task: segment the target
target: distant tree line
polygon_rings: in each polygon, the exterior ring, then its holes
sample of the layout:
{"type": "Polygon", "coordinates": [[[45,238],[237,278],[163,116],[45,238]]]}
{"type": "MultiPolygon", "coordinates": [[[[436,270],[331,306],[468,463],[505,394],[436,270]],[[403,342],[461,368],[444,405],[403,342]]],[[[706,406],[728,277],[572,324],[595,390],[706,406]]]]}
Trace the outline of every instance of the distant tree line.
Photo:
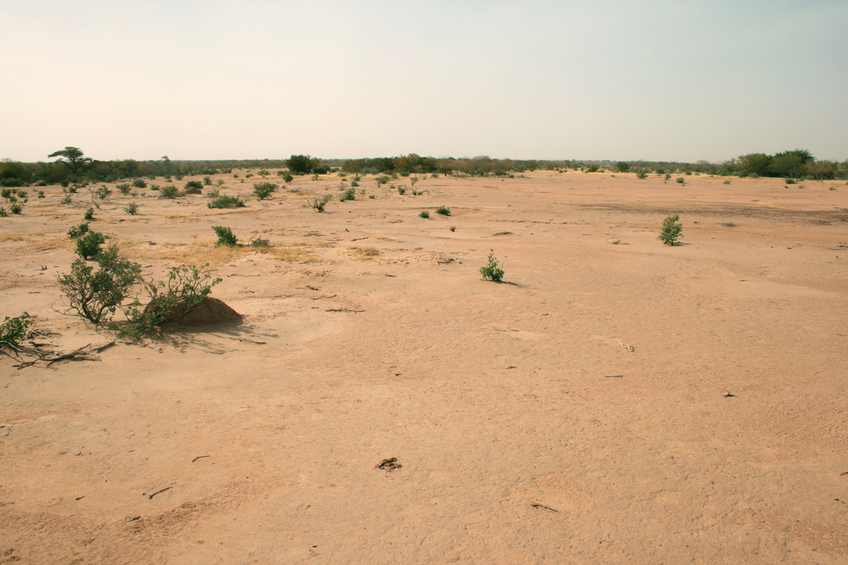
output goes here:
{"type": "Polygon", "coordinates": [[[212,160],[208,161],[170,160],[166,155],[157,160],[137,161],[132,159],[101,161],[87,157],[77,147],[67,147],[47,155],[57,160],[49,162],[25,163],[5,159],[0,162],[0,186],[7,187],[25,186],[36,183],[53,184],[84,181],[109,182],[130,178],[205,175],[231,172],[235,169],[286,169],[294,175],[321,174],[338,171],[356,174],[395,174],[402,176],[417,174],[437,174],[459,176],[506,176],[537,170],[635,172],[643,179],[648,173],[665,174],[701,174],[824,180],[848,177],[848,161],[840,163],[828,160],[818,160],[807,150],[797,149],[772,155],[752,153],[721,163],[712,163],[702,160],[694,163],[653,161],[529,160],[495,159],[485,156],[469,158],[446,158],[424,157],[414,153],[399,156],[353,159],[321,159],[307,155],[292,155],[289,159],[269,160],[212,160]]]}

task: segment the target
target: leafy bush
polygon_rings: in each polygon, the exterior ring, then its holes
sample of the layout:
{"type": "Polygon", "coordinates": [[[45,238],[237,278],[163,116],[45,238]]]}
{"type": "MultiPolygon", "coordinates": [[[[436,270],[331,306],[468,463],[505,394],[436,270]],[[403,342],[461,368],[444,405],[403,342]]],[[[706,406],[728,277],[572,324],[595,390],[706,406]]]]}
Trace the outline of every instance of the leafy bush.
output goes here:
{"type": "Polygon", "coordinates": [[[480,272],[482,276],[482,280],[490,280],[496,282],[501,282],[504,274],[504,271],[498,266],[498,262],[493,253],[491,249],[488,258],[488,264],[480,268],[480,272]]]}
{"type": "Polygon", "coordinates": [[[399,195],[404,195],[406,191],[406,188],[402,186],[397,187],[397,188],[399,195]]]}
{"type": "Polygon", "coordinates": [[[124,210],[130,215],[136,215],[138,212],[139,206],[134,202],[130,202],[124,210]]]}
{"type": "Polygon", "coordinates": [[[456,227],[455,226],[451,226],[450,229],[451,232],[455,232],[456,231],[456,227]]]}
{"type": "Polygon", "coordinates": [[[591,165],[586,169],[586,172],[593,173],[598,171],[600,167],[598,166],[600,165],[593,165],[595,164],[591,165]]]}
{"type": "Polygon", "coordinates": [[[208,265],[198,267],[191,265],[180,265],[170,269],[167,281],[141,281],[150,298],[144,309],[137,299],[127,309],[127,316],[130,321],[129,327],[121,329],[122,334],[137,337],[156,334],[164,326],[181,318],[202,304],[211,291],[213,286],[221,282],[222,278],[214,278],[201,270],[208,265]]]}
{"type": "Polygon", "coordinates": [[[92,193],[93,196],[97,196],[100,200],[104,200],[113,192],[104,185],[95,189],[89,189],[92,193]]]}
{"type": "Polygon", "coordinates": [[[355,200],[355,189],[353,188],[349,188],[343,192],[340,196],[340,201],[343,202],[349,200],[355,200]]]}
{"type": "Polygon", "coordinates": [[[382,175],[384,176],[375,177],[375,179],[374,179],[377,184],[378,189],[381,185],[388,183],[390,179],[388,176],[382,175]]]}
{"type": "Polygon", "coordinates": [[[311,207],[320,213],[325,211],[325,206],[331,199],[330,195],[326,195],[321,198],[316,197],[312,203],[311,202],[311,207]]]}
{"type": "Polygon", "coordinates": [[[46,186],[47,185],[45,181],[43,180],[39,180],[34,183],[33,182],[33,186],[40,187],[46,186]]]}
{"type": "Polygon", "coordinates": [[[218,246],[222,245],[227,246],[235,246],[237,243],[237,239],[229,227],[219,226],[213,226],[212,230],[213,229],[217,235],[218,239],[215,245],[218,246]]]}
{"type": "Polygon", "coordinates": [[[220,191],[217,189],[213,189],[207,193],[207,197],[212,198],[216,198],[220,195],[220,191]]]}
{"type": "Polygon", "coordinates": [[[129,184],[127,183],[124,183],[116,185],[116,187],[122,195],[126,195],[130,193],[131,188],[129,184]]]}
{"type": "Polygon", "coordinates": [[[12,198],[13,192],[10,188],[5,188],[1,190],[0,191],[0,196],[2,196],[2,198],[8,199],[12,198]]]}
{"type": "Polygon", "coordinates": [[[452,211],[448,208],[444,206],[440,206],[436,211],[436,213],[442,215],[446,216],[450,216],[452,211]]]}
{"type": "Polygon", "coordinates": [[[785,178],[784,180],[786,185],[795,184],[796,182],[794,178],[793,178],[785,178]]]}
{"type": "Polygon", "coordinates": [[[66,234],[72,239],[77,239],[82,236],[89,231],[89,223],[85,222],[71,228],[66,234]]]}
{"type": "Polygon", "coordinates": [[[429,212],[426,210],[419,212],[419,217],[424,218],[429,218],[429,212]]]}
{"type": "Polygon", "coordinates": [[[263,200],[268,197],[279,187],[277,184],[268,182],[264,182],[260,183],[254,183],[254,188],[253,192],[259,200],[263,200]]]}
{"type": "Polygon", "coordinates": [[[210,185],[212,184],[211,179],[209,176],[205,176],[204,178],[203,176],[203,185],[210,185]]]}
{"type": "Polygon", "coordinates": [[[84,261],[90,258],[94,258],[101,252],[100,245],[105,243],[105,237],[101,232],[87,231],[85,233],[76,239],[76,252],[84,261]]]}
{"type": "Polygon", "coordinates": [[[647,172],[643,170],[641,170],[637,172],[637,178],[642,179],[648,178],[647,177],[647,172]]]}
{"type": "Polygon", "coordinates": [[[29,335],[30,331],[30,327],[34,324],[34,320],[29,318],[28,312],[23,312],[22,316],[14,317],[5,317],[4,322],[0,326],[0,346],[4,343],[13,347],[17,348],[21,346],[20,342],[26,339],[29,335]]]}
{"type": "Polygon", "coordinates": [[[677,183],[680,184],[684,184],[685,182],[685,181],[684,177],[677,177],[676,180],[677,183]]]}
{"type": "Polygon", "coordinates": [[[14,203],[10,205],[10,211],[14,214],[20,214],[22,211],[22,207],[19,203],[14,203]]]}
{"type": "Polygon", "coordinates": [[[39,190],[36,192],[37,198],[42,199],[45,197],[45,194],[43,190],[39,190]]]}
{"type": "Polygon", "coordinates": [[[140,265],[119,256],[117,247],[112,245],[108,249],[97,254],[95,258],[97,270],[81,258],[75,260],[71,267],[71,274],[57,276],[60,289],[69,302],[69,306],[86,319],[96,324],[108,321],[114,314],[116,310],[132,292],[133,288],[140,280],[140,265]]]}
{"type": "Polygon", "coordinates": [[[144,188],[148,187],[146,181],[140,178],[137,179],[136,179],[132,182],[132,186],[135,188],[144,188]]]}
{"type": "Polygon", "coordinates": [[[661,232],[658,238],[665,244],[672,246],[675,244],[678,238],[683,237],[681,234],[682,230],[682,225],[678,223],[679,215],[675,215],[665,218],[661,232]]]}
{"type": "Polygon", "coordinates": [[[229,208],[244,207],[245,205],[244,201],[243,201],[237,197],[225,195],[223,195],[206,204],[208,208],[219,208],[217,209],[229,208]]]}
{"type": "Polygon", "coordinates": [[[288,171],[280,171],[280,175],[286,184],[290,183],[293,179],[293,175],[288,171]]]}
{"type": "Polygon", "coordinates": [[[159,188],[159,198],[163,198],[172,199],[176,198],[178,195],[178,189],[173,185],[167,185],[159,188]]]}
{"type": "Polygon", "coordinates": [[[4,207],[0,207],[0,217],[5,217],[7,216],[7,212],[4,207]]]}
{"type": "Polygon", "coordinates": [[[65,179],[60,182],[60,186],[64,187],[62,188],[66,188],[68,187],[70,183],[69,180],[65,179]]]}
{"type": "Polygon", "coordinates": [[[202,191],[203,185],[200,180],[198,181],[194,180],[192,181],[188,181],[185,185],[184,189],[188,189],[192,188],[201,189],[202,191]]]}

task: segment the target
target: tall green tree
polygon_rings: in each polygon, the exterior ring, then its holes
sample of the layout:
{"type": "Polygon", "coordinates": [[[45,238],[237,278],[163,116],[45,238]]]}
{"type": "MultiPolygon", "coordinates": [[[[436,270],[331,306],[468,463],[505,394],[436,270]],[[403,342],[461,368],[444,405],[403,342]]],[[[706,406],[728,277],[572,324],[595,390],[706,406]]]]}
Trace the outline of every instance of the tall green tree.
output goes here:
{"type": "Polygon", "coordinates": [[[85,164],[91,162],[91,157],[84,157],[83,151],[75,147],[68,146],[63,149],[56,151],[47,156],[48,158],[59,157],[58,161],[64,163],[72,170],[74,174],[78,173],[80,167],[85,164]]]}

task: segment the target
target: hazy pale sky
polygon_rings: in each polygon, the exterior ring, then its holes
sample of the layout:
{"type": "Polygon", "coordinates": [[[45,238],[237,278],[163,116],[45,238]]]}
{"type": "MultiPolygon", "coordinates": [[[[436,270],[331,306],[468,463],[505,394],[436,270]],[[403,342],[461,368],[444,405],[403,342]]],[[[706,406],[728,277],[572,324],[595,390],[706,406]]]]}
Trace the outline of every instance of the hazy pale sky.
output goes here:
{"type": "Polygon", "coordinates": [[[819,159],[848,160],[848,1],[844,0],[599,0],[595,1],[489,0],[235,1],[213,0],[0,0],[0,158],[46,162],[48,154],[71,144],[95,159],[170,159],[283,158],[299,152],[325,158],[392,156],[414,152],[435,157],[488,155],[497,158],[722,161],[745,153],[807,148],[819,159]]]}

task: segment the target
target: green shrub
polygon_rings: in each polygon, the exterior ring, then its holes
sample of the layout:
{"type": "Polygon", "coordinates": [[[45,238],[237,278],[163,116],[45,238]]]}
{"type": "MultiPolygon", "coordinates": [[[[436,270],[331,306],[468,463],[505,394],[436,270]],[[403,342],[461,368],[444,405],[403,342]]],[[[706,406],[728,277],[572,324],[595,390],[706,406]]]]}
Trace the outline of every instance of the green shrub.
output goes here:
{"type": "Polygon", "coordinates": [[[96,324],[108,321],[114,314],[116,310],[132,292],[133,288],[140,280],[140,265],[120,257],[116,246],[112,245],[108,249],[97,254],[95,258],[97,270],[81,258],[76,259],[71,266],[71,273],[58,276],[59,287],[69,302],[69,306],[86,319],[96,324]]]}
{"type": "Polygon", "coordinates": [[[192,188],[201,189],[202,191],[203,185],[200,180],[198,181],[194,180],[192,181],[188,181],[185,185],[184,189],[188,189],[192,188]]]}
{"type": "Polygon", "coordinates": [[[586,170],[586,172],[593,173],[598,171],[600,167],[598,166],[600,165],[590,165],[586,170]]]}
{"type": "Polygon", "coordinates": [[[501,282],[504,274],[504,271],[498,266],[498,262],[493,253],[491,249],[488,258],[488,264],[480,268],[480,272],[482,276],[482,280],[490,280],[496,282],[501,282]]]}
{"type": "Polygon", "coordinates": [[[642,179],[648,178],[647,177],[648,172],[641,170],[636,173],[637,174],[637,178],[642,179]]]}
{"type": "Polygon", "coordinates": [[[33,182],[33,186],[40,187],[46,186],[47,185],[45,181],[43,180],[39,180],[34,183],[33,182]]]}
{"type": "Polygon", "coordinates": [[[71,195],[69,194],[65,194],[65,195],[60,202],[62,204],[71,204],[72,200],[71,195]]]}
{"type": "Polygon", "coordinates": [[[89,189],[92,192],[93,196],[97,196],[100,200],[104,200],[113,192],[104,185],[93,190],[89,189]]]}
{"type": "Polygon", "coordinates": [[[14,203],[10,205],[10,210],[12,214],[21,214],[22,210],[22,206],[18,203],[14,203]]]}
{"type": "Polygon", "coordinates": [[[76,253],[84,260],[95,257],[101,251],[100,246],[101,244],[105,243],[105,237],[101,232],[87,231],[76,238],[76,253]]]}
{"type": "Polygon", "coordinates": [[[729,179],[727,179],[723,181],[723,184],[727,185],[731,184],[731,180],[729,179]]]}
{"type": "Polygon", "coordinates": [[[349,188],[343,192],[340,196],[340,201],[343,202],[349,200],[355,200],[355,189],[353,188],[349,188]]]}
{"type": "Polygon", "coordinates": [[[671,177],[671,174],[669,173],[664,173],[664,178],[667,182],[671,177]]]}
{"type": "Polygon", "coordinates": [[[9,188],[5,188],[1,190],[0,191],[0,196],[2,196],[2,198],[8,199],[12,198],[13,194],[13,191],[9,188]]]}
{"type": "Polygon", "coordinates": [[[5,217],[7,216],[7,212],[4,207],[0,207],[0,217],[5,217]]]}
{"type": "Polygon", "coordinates": [[[36,192],[37,198],[42,199],[45,197],[45,194],[43,190],[39,190],[36,192]]]}
{"type": "Polygon", "coordinates": [[[456,231],[456,227],[455,226],[451,226],[450,229],[451,232],[455,232],[456,231]]]}
{"type": "Polygon", "coordinates": [[[173,185],[167,185],[159,188],[159,198],[173,199],[177,197],[179,193],[178,189],[173,185]]]}
{"type": "Polygon", "coordinates": [[[89,223],[85,222],[71,228],[66,234],[72,239],[76,239],[82,236],[89,231],[89,223]]]}
{"type": "Polygon", "coordinates": [[[30,318],[26,311],[20,316],[11,318],[7,316],[2,324],[0,324],[0,345],[7,344],[15,348],[21,347],[21,342],[29,337],[30,331],[30,327],[34,324],[34,320],[30,318]]]}
{"type": "Polygon", "coordinates": [[[28,194],[26,191],[22,190],[18,190],[17,192],[17,196],[25,201],[28,199],[28,194]]]}
{"type": "Polygon", "coordinates": [[[444,206],[440,206],[436,211],[436,213],[442,215],[446,216],[450,216],[452,211],[448,208],[444,206]]]}
{"type": "Polygon", "coordinates": [[[320,213],[325,211],[325,206],[331,199],[330,195],[326,195],[321,198],[316,197],[312,203],[311,202],[311,207],[320,213]]]}
{"type": "Polygon", "coordinates": [[[397,187],[397,188],[399,195],[404,195],[406,191],[406,189],[402,186],[397,187]]]}
{"type": "Polygon", "coordinates": [[[386,184],[388,183],[390,179],[388,176],[383,175],[381,176],[375,177],[375,182],[377,183],[377,187],[380,188],[381,185],[386,184]]]}
{"type": "Polygon", "coordinates": [[[161,188],[161,186],[157,184],[151,184],[150,186],[150,190],[153,191],[159,191],[161,188]]]}
{"type": "Polygon", "coordinates": [[[429,218],[429,212],[426,210],[419,212],[419,217],[424,218],[429,218]]]}
{"type": "Polygon", "coordinates": [[[127,205],[127,207],[123,209],[130,215],[136,215],[138,212],[139,206],[134,202],[132,202],[127,205]]]}
{"type": "Polygon", "coordinates": [[[355,179],[351,181],[351,187],[357,188],[358,186],[359,188],[359,182],[355,179]]]}
{"type": "Polygon", "coordinates": [[[665,218],[661,232],[658,238],[665,244],[671,246],[675,245],[678,238],[683,237],[681,233],[682,231],[682,225],[678,223],[679,215],[675,215],[665,218]]]}
{"type": "Polygon", "coordinates": [[[685,183],[685,179],[682,177],[678,177],[677,176],[676,181],[679,184],[683,184],[685,183]]]}
{"type": "Polygon", "coordinates": [[[64,187],[62,188],[66,188],[68,187],[70,183],[69,180],[65,179],[60,182],[60,186],[64,187]]]}
{"type": "Polygon", "coordinates": [[[227,246],[235,246],[237,243],[237,239],[229,227],[219,226],[213,226],[212,230],[214,230],[218,237],[215,245],[218,246],[222,245],[227,246]]]}
{"type": "Polygon", "coordinates": [[[789,185],[791,184],[795,184],[796,182],[794,178],[788,178],[788,177],[784,179],[785,183],[785,184],[789,185]]]}
{"type": "Polygon", "coordinates": [[[216,198],[220,195],[220,191],[217,189],[213,189],[207,193],[207,197],[212,198],[216,198]]]}
{"type": "Polygon", "coordinates": [[[254,194],[259,200],[263,200],[271,195],[279,187],[277,184],[268,182],[263,182],[261,183],[254,183],[254,194]]]}
{"type": "Polygon", "coordinates": [[[206,204],[208,208],[218,208],[216,209],[231,208],[244,207],[246,203],[237,197],[227,195],[223,195],[206,204]]]}
{"type": "Polygon", "coordinates": [[[116,185],[116,187],[122,195],[126,195],[130,193],[131,188],[130,184],[126,183],[124,183],[116,185]]]}
{"type": "Polygon", "coordinates": [[[146,181],[140,178],[136,178],[132,183],[133,188],[145,188],[148,186],[147,185],[146,181]]]}
{"type": "Polygon", "coordinates": [[[209,176],[205,176],[204,178],[203,176],[203,185],[210,185],[212,184],[211,179],[209,176]]]}
{"type": "Polygon", "coordinates": [[[180,319],[201,305],[211,292],[213,286],[222,280],[201,271],[207,264],[198,268],[193,265],[180,265],[170,269],[167,281],[141,281],[150,299],[144,308],[137,299],[127,309],[127,316],[130,322],[128,326],[120,329],[120,334],[136,337],[150,336],[160,331],[164,326],[180,319]]]}

